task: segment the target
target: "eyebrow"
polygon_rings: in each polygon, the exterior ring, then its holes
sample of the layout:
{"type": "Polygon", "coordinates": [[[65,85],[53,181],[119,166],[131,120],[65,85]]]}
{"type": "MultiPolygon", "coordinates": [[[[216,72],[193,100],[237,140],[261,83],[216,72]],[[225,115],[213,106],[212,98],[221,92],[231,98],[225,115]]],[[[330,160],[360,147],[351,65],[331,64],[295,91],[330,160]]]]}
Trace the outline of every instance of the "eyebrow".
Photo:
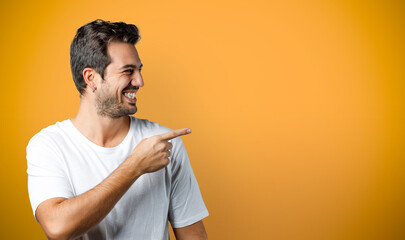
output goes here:
{"type": "MultiPolygon", "coordinates": [[[[135,68],[136,70],[137,66],[132,64],[128,64],[126,65],[125,65],[119,69],[122,70],[128,68],[135,68]]],[[[139,67],[140,70],[143,66],[143,65],[142,63],[139,67]]]]}

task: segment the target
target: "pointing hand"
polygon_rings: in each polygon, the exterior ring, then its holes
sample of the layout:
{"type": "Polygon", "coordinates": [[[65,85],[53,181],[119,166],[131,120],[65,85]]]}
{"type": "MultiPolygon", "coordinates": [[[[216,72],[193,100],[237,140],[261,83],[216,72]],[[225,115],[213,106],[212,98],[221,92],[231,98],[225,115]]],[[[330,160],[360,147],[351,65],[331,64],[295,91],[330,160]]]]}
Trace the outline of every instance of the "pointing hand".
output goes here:
{"type": "Polygon", "coordinates": [[[191,129],[187,128],[175,130],[163,134],[157,135],[147,138],[143,139],[135,148],[127,160],[134,162],[134,165],[141,174],[153,172],[157,171],[163,168],[169,164],[169,158],[171,154],[172,144],[168,141],[174,138],[191,133],[191,129]]]}

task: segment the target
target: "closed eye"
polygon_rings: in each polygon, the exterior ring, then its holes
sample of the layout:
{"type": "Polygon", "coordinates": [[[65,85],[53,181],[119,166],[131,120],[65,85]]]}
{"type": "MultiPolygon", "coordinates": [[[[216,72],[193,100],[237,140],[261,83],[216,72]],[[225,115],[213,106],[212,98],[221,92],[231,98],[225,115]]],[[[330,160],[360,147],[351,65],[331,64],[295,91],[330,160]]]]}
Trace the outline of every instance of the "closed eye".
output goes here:
{"type": "Polygon", "coordinates": [[[133,69],[128,69],[123,72],[126,73],[128,75],[132,75],[134,71],[133,69]]]}

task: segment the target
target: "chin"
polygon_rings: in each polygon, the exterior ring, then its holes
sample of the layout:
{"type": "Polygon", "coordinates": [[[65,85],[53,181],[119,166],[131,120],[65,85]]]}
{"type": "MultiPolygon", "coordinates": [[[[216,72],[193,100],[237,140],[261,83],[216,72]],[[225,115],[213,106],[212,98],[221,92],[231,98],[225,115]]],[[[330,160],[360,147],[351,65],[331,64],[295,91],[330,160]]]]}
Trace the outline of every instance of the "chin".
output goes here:
{"type": "Polygon", "coordinates": [[[128,109],[128,115],[132,115],[136,113],[137,111],[137,107],[134,105],[132,108],[128,109]]]}

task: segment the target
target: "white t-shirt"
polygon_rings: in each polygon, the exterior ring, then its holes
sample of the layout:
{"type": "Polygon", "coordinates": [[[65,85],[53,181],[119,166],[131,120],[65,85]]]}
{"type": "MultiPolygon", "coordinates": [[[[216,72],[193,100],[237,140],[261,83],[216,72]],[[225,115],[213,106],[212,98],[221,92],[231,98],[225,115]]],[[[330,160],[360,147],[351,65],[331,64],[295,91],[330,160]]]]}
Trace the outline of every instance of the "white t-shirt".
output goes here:
{"type": "MultiPolygon", "coordinates": [[[[135,147],[142,139],[167,132],[172,130],[156,123],[136,118],[131,116],[130,130],[125,138],[118,146],[111,148],[106,148],[96,145],[79,132],[70,120],[62,121],[43,129],[31,139],[27,147],[28,183],[29,196],[34,214],[39,204],[48,199],[56,197],[72,198],[84,193],[93,188],[111,174],[131,153],[135,147]]],[[[171,141],[173,146],[169,164],[164,168],[156,172],[145,174],[138,178],[105,218],[97,225],[79,239],[169,239],[168,220],[174,228],[185,227],[205,218],[208,214],[181,138],[177,137],[171,141]]]]}

